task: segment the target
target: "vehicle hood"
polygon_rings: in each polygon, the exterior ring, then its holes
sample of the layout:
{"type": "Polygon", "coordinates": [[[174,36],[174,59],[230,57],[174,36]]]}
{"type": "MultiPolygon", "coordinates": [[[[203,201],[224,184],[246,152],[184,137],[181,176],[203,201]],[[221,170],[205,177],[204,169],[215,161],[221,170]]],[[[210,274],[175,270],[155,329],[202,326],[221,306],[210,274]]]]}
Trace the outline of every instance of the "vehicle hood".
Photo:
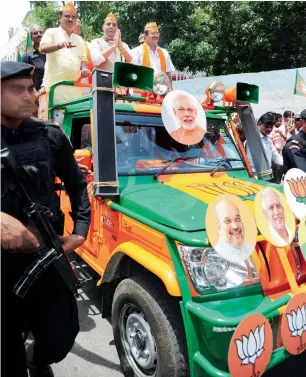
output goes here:
{"type": "MultiPolygon", "coordinates": [[[[253,214],[253,205],[256,193],[266,186],[272,184],[257,180],[250,179],[245,172],[241,171],[223,173],[217,173],[212,177],[207,173],[184,174],[162,175],[155,181],[151,176],[144,181],[133,179],[126,183],[121,193],[121,203],[124,207],[156,222],[175,229],[185,231],[196,231],[205,230],[205,216],[208,205],[217,195],[226,194],[233,194],[244,200],[253,214]]],[[[271,185],[281,191],[280,186],[276,185],[271,185]]]]}

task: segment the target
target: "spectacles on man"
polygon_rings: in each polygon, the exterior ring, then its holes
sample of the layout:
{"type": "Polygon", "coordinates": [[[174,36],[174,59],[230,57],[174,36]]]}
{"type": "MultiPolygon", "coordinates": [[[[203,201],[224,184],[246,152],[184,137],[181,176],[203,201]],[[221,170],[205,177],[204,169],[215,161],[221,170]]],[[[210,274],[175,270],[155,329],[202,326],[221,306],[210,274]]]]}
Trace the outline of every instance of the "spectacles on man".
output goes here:
{"type": "Polygon", "coordinates": [[[158,32],[150,32],[149,35],[152,36],[158,36],[161,34],[158,32]]]}
{"type": "Polygon", "coordinates": [[[110,26],[116,27],[117,25],[117,23],[115,22],[107,22],[105,25],[108,27],[112,27],[110,26]]]}

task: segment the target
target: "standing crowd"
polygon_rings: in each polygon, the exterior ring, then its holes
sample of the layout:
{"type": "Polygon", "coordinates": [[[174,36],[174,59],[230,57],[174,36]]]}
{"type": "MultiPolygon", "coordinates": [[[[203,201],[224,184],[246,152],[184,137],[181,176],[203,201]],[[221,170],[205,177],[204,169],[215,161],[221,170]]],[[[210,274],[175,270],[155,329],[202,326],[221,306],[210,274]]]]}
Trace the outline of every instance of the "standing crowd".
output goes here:
{"type": "MultiPolygon", "coordinates": [[[[260,116],[257,122],[259,132],[268,161],[273,172],[273,183],[281,183],[283,175],[291,168],[298,168],[306,172],[306,108],[301,113],[295,114],[291,111],[285,111],[283,115],[272,112],[268,112],[260,116]]],[[[254,174],[255,170],[251,154],[247,144],[246,138],[241,124],[237,120],[236,127],[241,141],[244,145],[249,162],[254,174]]]]}

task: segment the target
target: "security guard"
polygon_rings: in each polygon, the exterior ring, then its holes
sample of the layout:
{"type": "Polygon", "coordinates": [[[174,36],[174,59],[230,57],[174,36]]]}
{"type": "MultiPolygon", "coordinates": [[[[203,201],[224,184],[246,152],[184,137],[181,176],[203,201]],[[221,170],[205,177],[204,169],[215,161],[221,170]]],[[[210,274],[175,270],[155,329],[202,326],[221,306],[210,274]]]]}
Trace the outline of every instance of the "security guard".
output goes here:
{"type": "Polygon", "coordinates": [[[298,168],[306,172],[306,109],[300,113],[300,122],[299,120],[300,125],[299,132],[288,140],[283,150],[283,155],[284,163],[286,171],[292,168],[298,168]]]}
{"type": "MultiPolygon", "coordinates": [[[[70,350],[79,331],[78,313],[75,297],[55,268],[51,265],[32,287],[23,300],[12,293],[12,287],[35,258],[39,247],[37,237],[27,229],[27,222],[22,210],[23,206],[11,171],[1,164],[1,236],[2,320],[2,347],[1,368],[3,377],[27,377],[26,355],[22,335],[25,326],[32,331],[35,343],[27,350],[30,377],[51,377],[53,373],[49,364],[62,361],[70,350]]],[[[67,254],[82,245],[87,236],[90,220],[90,207],[85,180],[76,162],[68,139],[58,127],[31,117],[35,99],[33,77],[34,70],[32,65],[14,62],[1,62],[1,130],[2,148],[6,145],[14,158],[24,185],[32,199],[49,208],[53,214],[55,226],[60,225],[59,201],[54,189],[54,176],[58,176],[63,182],[70,197],[74,227],[73,234],[67,237],[60,236],[64,250],[67,254]],[[32,169],[31,175],[23,175],[26,166],[32,169]]]]}

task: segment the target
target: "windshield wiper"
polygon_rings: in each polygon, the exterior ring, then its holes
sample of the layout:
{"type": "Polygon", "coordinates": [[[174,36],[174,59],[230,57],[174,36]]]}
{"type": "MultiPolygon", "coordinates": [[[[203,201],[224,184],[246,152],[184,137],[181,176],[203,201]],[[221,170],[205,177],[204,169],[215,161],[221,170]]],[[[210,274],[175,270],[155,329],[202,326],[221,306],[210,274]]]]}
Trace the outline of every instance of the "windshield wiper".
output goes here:
{"type": "Polygon", "coordinates": [[[181,161],[186,161],[199,158],[196,156],[185,156],[181,157],[177,157],[169,161],[170,162],[154,175],[154,179],[157,179],[159,175],[163,174],[168,168],[170,165],[176,162],[181,161]]]}
{"type": "Polygon", "coordinates": [[[218,170],[221,166],[223,166],[227,168],[232,167],[227,163],[234,161],[241,161],[240,159],[232,158],[225,158],[221,160],[220,160],[216,167],[215,168],[210,174],[210,176],[213,176],[218,170]]]}

